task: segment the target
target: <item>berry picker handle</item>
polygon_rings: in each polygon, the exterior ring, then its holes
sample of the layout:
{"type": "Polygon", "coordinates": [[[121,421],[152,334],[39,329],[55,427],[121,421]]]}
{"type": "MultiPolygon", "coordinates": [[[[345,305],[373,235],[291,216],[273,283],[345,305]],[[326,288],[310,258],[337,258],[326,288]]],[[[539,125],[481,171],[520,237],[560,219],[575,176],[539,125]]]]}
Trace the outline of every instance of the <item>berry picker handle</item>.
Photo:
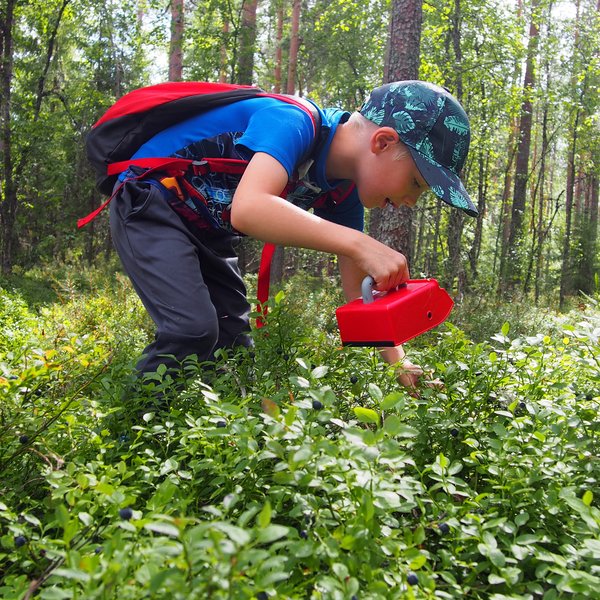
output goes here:
{"type": "MultiPolygon", "coordinates": [[[[371,276],[367,275],[363,280],[361,286],[362,299],[364,304],[368,304],[374,302],[374,298],[373,289],[375,282],[371,276]]],[[[406,287],[407,283],[403,283],[398,286],[394,289],[398,289],[402,287],[406,287]]]]}
{"type": "Polygon", "coordinates": [[[375,281],[371,276],[367,275],[363,280],[361,286],[362,299],[364,304],[368,304],[374,302],[373,289],[374,284],[375,286],[375,281]]]}

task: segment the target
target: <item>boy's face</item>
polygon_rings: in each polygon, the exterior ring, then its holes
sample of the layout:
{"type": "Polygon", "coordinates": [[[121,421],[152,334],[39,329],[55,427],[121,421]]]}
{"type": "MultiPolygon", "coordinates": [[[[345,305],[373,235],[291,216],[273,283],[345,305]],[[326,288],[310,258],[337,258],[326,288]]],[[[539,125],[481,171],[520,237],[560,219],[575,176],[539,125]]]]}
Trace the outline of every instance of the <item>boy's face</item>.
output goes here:
{"type": "Polygon", "coordinates": [[[408,152],[400,159],[396,158],[397,154],[400,149],[398,145],[393,143],[386,145],[384,141],[380,140],[372,146],[372,151],[362,170],[361,175],[356,182],[360,198],[365,208],[382,208],[389,204],[396,207],[403,206],[414,207],[420,195],[429,188],[427,184],[421,175],[412,157],[408,152]]]}

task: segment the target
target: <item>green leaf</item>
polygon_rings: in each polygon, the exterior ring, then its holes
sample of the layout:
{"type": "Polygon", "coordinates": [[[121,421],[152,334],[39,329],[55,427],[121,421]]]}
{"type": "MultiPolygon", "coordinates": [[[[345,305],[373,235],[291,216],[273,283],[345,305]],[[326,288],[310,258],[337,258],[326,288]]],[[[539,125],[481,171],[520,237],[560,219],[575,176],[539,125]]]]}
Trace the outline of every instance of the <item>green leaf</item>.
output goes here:
{"type": "Polygon", "coordinates": [[[257,517],[257,522],[260,528],[265,528],[269,525],[271,521],[272,511],[271,504],[269,500],[267,500],[264,505],[257,517]]]}
{"type": "Polygon", "coordinates": [[[87,582],[91,579],[91,575],[83,571],[78,569],[66,568],[57,568],[52,571],[53,575],[69,579],[78,580],[83,582],[87,582]]]}
{"type": "Polygon", "coordinates": [[[393,435],[390,430],[386,430],[395,437],[408,438],[415,437],[419,435],[419,431],[415,428],[411,426],[401,423],[399,418],[394,415],[389,416],[391,417],[386,418],[386,423],[388,419],[393,419],[389,427],[390,427],[394,430],[393,435]],[[396,423],[395,419],[399,420],[396,423]]]}
{"type": "Polygon", "coordinates": [[[360,421],[364,423],[368,423],[379,424],[380,418],[378,413],[374,410],[362,407],[354,407],[353,410],[356,416],[360,421]]]}
{"type": "Polygon", "coordinates": [[[400,419],[397,415],[391,415],[386,417],[384,421],[383,426],[385,432],[392,436],[396,435],[402,428],[402,423],[400,419]]]}
{"type": "Polygon", "coordinates": [[[151,522],[144,525],[144,529],[163,535],[166,535],[172,537],[179,537],[180,533],[179,529],[175,525],[170,523],[160,522],[151,522]]]}
{"type": "Polygon", "coordinates": [[[371,397],[377,402],[381,402],[383,398],[383,394],[381,390],[377,385],[373,383],[369,383],[368,386],[368,390],[371,397]]]}
{"type": "Polygon", "coordinates": [[[319,379],[323,377],[327,374],[329,370],[329,366],[317,366],[316,368],[312,370],[311,375],[314,379],[319,379]]]}
{"type": "Polygon", "coordinates": [[[257,543],[271,543],[287,535],[290,528],[284,526],[272,524],[263,529],[260,530],[257,537],[257,543]]]}
{"type": "Polygon", "coordinates": [[[86,526],[90,526],[93,522],[93,518],[92,517],[89,513],[85,512],[78,512],[78,517],[82,523],[86,526]]]}
{"type": "Polygon", "coordinates": [[[250,540],[250,536],[248,532],[241,528],[230,524],[226,522],[219,522],[212,525],[217,529],[218,529],[224,533],[234,542],[241,546],[247,545],[250,540]]]}
{"type": "Polygon", "coordinates": [[[385,396],[380,405],[382,410],[389,410],[395,407],[399,404],[404,401],[404,396],[401,392],[395,391],[385,396]]]}
{"type": "Polygon", "coordinates": [[[589,490],[587,490],[583,495],[582,500],[583,504],[589,507],[590,507],[593,500],[593,493],[589,490]]]}
{"type": "Polygon", "coordinates": [[[427,560],[426,556],[422,554],[419,554],[419,555],[410,561],[409,566],[412,571],[413,570],[417,570],[424,566],[426,564],[427,560]]]}
{"type": "Polygon", "coordinates": [[[503,553],[496,548],[494,549],[490,549],[489,556],[490,560],[494,566],[500,568],[504,567],[506,563],[506,559],[503,553]]]}

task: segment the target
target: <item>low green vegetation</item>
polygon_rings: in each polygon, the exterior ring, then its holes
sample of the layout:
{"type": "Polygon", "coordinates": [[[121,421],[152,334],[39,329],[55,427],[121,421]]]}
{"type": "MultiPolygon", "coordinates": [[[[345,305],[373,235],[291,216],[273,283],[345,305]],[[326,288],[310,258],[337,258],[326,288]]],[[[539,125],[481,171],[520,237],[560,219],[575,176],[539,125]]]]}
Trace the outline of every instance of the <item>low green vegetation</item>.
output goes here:
{"type": "Polygon", "coordinates": [[[370,349],[340,349],[333,313],[340,298],[318,286],[292,284],[272,302],[269,326],[255,333],[256,351],[222,355],[216,365],[185,363],[186,381],[174,381],[164,373],[137,384],[130,379],[133,362],[153,331],[142,308],[122,276],[66,272],[49,286],[40,286],[42,272],[7,283],[0,290],[0,594],[1,598],[175,598],[307,598],[311,599],[460,598],[522,599],[597,598],[600,587],[600,414],[600,312],[594,300],[564,316],[507,308],[517,323],[502,323],[502,306],[487,319],[479,308],[480,323],[500,322],[494,333],[484,338],[467,329],[466,310],[457,306],[451,322],[409,344],[410,356],[444,384],[442,388],[422,387],[416,396],[397,386],[393,374],[370,349]],[[155,406],[159,395],[169,407],[155,406]]]}

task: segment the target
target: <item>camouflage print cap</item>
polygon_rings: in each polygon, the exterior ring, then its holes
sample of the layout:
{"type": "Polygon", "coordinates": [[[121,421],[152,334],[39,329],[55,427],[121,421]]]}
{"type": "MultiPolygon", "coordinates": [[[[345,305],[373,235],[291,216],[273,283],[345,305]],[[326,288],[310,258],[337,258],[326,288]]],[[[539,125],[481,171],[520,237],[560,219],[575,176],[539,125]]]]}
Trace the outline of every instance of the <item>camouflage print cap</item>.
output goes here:
{"type": "Polygon", "coordinates": [[[478,216],[478,211],[464,188],[459,175],[467,158],[470,140],[470,128],[467,115],[457,100],[443,88],[426,82],[410,80],[385,84],[373,90],[361,108],[360,113],[369,120],[380,126],[388,126],[394,128],[398,133],[402,142],[407,146],[421,174],[433,192],[447,204],[461,209],[471,216],[478,216]]]}

